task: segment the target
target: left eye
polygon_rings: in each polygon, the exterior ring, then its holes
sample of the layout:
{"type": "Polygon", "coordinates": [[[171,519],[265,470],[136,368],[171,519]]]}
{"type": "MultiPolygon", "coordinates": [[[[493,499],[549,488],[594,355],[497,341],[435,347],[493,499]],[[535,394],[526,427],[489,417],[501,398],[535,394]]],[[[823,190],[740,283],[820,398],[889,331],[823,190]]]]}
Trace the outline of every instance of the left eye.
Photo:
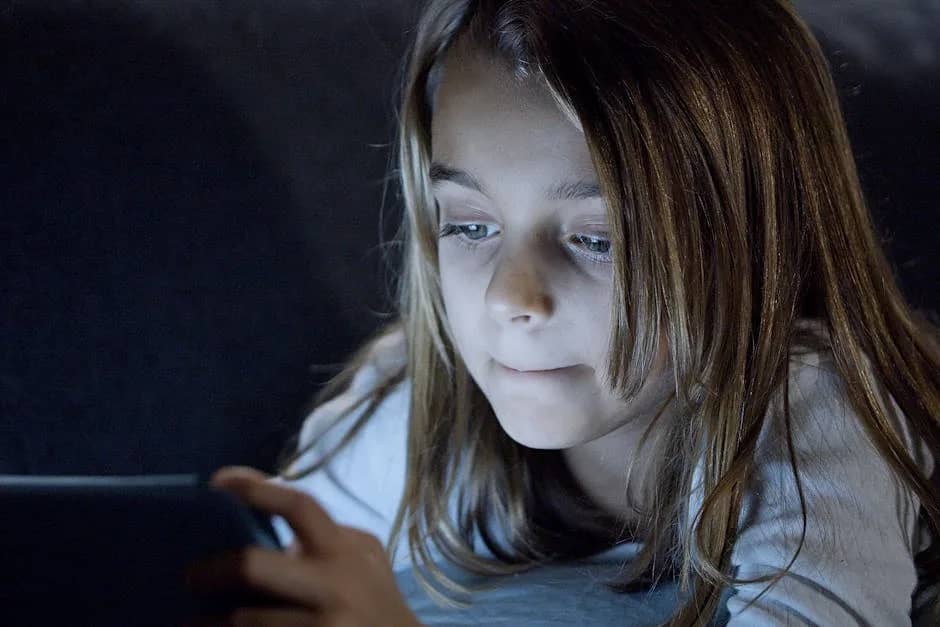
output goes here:
{"type": "Polygon", "coordinates": [[[609,253],[611,244],[609,239],[597,236],[581,234],[577,234],[571,237],[571,242],[590,252],[600,254],[605,254],[609,253]]]}

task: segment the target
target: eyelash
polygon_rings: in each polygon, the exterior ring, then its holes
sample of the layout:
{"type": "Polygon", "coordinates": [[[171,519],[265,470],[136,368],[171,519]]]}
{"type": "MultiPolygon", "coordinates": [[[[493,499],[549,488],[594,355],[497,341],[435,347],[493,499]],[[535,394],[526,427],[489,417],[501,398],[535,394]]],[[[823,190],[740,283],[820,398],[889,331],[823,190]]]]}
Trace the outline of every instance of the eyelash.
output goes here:
{"type": "MultiPolygon", "coordinates": [[[[471,240],[465,237],[465,233],[461,228],[472,226],[488,226],[484,223],[476,223],[460,224],[446,223],[441,226],[439,234],[439,238],[443,238],[456,235],[456,241],[461,245],[471,250],[475,249],[489,240],[493,235],[479,240],[471,240]]],[[[609,256],[596,255],[575,244],[574,249],[574,253],[592,263],[601,264],[608,264],[612,262],[609,256]]],[[[569,238],[569,242],[575,238],[591,238],[605,241],[609,243],[609,239],[598,236],[580,233],[576,233],[569,238]]],[[[498,230],[496,234],[500,234],[498,230]]]]}

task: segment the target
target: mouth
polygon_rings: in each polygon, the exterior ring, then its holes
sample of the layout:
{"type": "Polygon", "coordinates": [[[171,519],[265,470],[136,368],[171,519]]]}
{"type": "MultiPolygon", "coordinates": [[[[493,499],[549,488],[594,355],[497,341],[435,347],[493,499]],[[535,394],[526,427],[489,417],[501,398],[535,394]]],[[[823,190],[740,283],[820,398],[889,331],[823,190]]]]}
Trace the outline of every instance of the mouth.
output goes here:
{"type": "Polygon", "coordinates": [[[493,361],[502,374],[508,378],[515,380],[531,380],[561,378],[571,375],[580,367],[576,365],[553,368],[543,368],[519,369],[508,366],[496,360],[493,361]]]}
{"type": "Polygon", "coordinates": [[[556,368],[538,369],[518,369],[507,366],[503,366],[508,370],[518,373],[536,374],[553,372],[566,369],[567,367],[556,368]]]}

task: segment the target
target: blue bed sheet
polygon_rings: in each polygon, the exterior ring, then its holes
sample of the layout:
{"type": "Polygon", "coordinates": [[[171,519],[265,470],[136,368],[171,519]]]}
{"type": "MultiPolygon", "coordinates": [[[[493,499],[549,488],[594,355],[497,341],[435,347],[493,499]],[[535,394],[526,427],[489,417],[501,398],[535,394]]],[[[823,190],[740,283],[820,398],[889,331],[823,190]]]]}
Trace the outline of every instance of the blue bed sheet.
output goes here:
{"type": "MultiPolygon", "coordinates": [[[[474,593],[468,609],[440,608],[418,584],[411,570],[399,571],[396,575],[401,591],[420,620],[425,625],[453,626],[476,625],[525,627],[574,626],[578,625],[632,627],[662,625],[681,601],[677,582],[667,581],[648,591],[621,594],[610,590],[602,583],[616,577],[621,564],[583,561],[541,567],[528,572],[503,578],[486,580],[466,573],[446,564],[439,565],[461,583],[489,585],[488,589],[474,593]]],[[[732,591],[726,588],[718,614],[711,624],[720,626],[727,622],[726,599],[732,591]]]]}

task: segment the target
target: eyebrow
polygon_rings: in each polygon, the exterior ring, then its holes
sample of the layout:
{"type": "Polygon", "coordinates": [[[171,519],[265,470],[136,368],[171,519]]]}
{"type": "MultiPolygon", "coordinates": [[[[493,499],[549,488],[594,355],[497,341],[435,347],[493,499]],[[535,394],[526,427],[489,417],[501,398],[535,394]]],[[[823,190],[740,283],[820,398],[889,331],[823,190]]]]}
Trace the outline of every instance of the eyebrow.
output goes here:
{"type": "MultiPolygon", "coordinates": [[[[563,181],[548,188],[545,193],[546,197],[552,200],[587,200],[601,197],[599,185],[595,181],[578,180],[574,181],[563,181]]],[[[469,172],[436,162],[431,165],[429,175],[432,183],[449,182],[465,187],[489,197],[485,187],[476,180],[469,172]]]]}

